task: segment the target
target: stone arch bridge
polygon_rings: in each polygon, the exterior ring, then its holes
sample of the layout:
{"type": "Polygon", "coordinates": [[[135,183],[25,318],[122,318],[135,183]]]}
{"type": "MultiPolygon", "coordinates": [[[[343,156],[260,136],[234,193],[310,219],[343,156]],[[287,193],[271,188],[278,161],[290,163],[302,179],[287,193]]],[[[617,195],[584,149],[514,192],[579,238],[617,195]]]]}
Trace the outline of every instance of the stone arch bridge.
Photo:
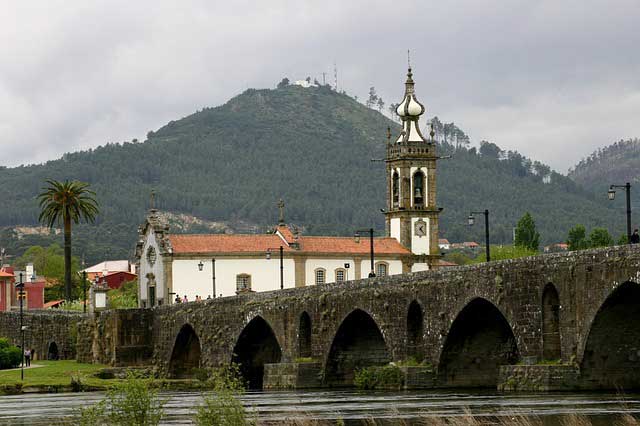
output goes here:
{"type": "MultiPolygon", "coordinates": [[[[422,387],[499,387],[503,389],[627,389],[640,388],[640,247],[622,246],[605,249],[546,255],[462,267],[248,295],[145,309],[114,310],[76,319],[76,357],[82,361],[101,362],[112,365],[154,365],[160,375],[179,377],[188,375],[194,367],[212,367],[237,362],[251,387],[352,386],[355,368],[396,363],[402,366],[407,386],[422,387]]],[[[0,322],[0,332],[14,337],[5,331],[4,320],[0,322]]]]}

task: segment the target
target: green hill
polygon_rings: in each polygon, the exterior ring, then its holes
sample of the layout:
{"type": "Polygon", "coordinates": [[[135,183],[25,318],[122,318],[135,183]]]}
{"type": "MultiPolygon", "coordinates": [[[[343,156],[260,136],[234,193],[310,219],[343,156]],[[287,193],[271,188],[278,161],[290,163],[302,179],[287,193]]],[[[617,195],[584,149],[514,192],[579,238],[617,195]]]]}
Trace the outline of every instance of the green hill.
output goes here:
{"type": "MultiPolygon", "coordinates": [[[[380,209],[385,207],[384,163],[369,161],[383,158],[386,128],[390,125],[397,133],[399,126],[378,112],[367,108],[345,94],[336,93],[327,87],[309,88],[287,86],[274,90],[248,90],[219,107],[205,109],[149,133],[145,143],[108,144],[92,150],[64,155],[61,159],[38,165],[0,169],[0,226],[28,225],[37,223],[38,210],[35,198],[46,178],[83,180],[91,183],[101,204],[101,212],[96,226],[78,226],[74,251],[78,254],[85,253],[89,261],[107,257],[129,257],[135,242],[137,225],[143,220],[151,190],[156,189],[158,209],[192,215],[205,220],[237,223],[241,221],[266,226],[277,220],[276,200],[285,198],[287,221],[304,227],[307,234],[352,234],[355,229],[373,225],[382,232],[385,224],[380,209]]],[[[485,144],[480,152],[444,142],[440,144],[442,155],[452,155],[451,159],[439,161],[438,202],[443,209],[440,235],[454,241],[481,239],[482,227],[467,228],[465,224],[469,210],[490,209],[494,242],[509,242],[517,219],[526,211],[531,211],[538,224],[544,242],[564,240],[568,229],[578,222],[590,226],[611,224],[612,212],[605,204],[567,178],[514,152],[502,153],[492,144],[485,144]]],[[[35,242],[45,243],[46,237],[18,238],[6,228],[0,235],[0,244],[16,252],[35,242]]]]}
{"type": "Polygon", "coordinates": [[[627,182],[632,183],[632,202],[636,208],[640,207],[640,139],[622,140],[594,152],[588,157],[580,161],[569,173],[569,177],[586,190],[600,196],[605,195],[610,184],[623,185],[627,182]]]}

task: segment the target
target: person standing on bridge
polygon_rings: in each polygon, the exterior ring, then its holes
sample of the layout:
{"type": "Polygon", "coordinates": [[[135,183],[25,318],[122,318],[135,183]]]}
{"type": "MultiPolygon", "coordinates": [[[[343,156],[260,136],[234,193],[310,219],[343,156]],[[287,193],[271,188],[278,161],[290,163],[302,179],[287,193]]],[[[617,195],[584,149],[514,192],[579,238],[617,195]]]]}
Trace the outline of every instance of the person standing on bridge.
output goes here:
{"type": "Polygon", "coordinates": [[[630,238],[630,243],[633,244],[640,244],[640,236],[638,232],[638,228],[633,231],[633,233],[630,238]]]}

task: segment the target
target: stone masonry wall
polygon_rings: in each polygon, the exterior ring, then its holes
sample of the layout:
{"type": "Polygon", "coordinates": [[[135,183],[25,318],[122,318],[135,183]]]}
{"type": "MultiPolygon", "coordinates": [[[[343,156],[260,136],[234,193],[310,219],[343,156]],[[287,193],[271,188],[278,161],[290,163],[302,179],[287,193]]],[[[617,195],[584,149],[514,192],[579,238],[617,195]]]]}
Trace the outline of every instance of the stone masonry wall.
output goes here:
{"type": "MultiPolygon", "coordinates": [[[[35,359],[46,359],[49,348],[53,342],[57,348],[59,359],[74,359],[76,355],[76,341],[78,334],[78,324],[84,316],[79,313],[70,313],[62,311],[24,311],[23,323],[27,328],[25,332],[25,347],[35,349],[35,359]]],[[[1,312],[0,317],[0,337],[8,338],[14,345],[21,345],[20,324],[20,316],[18,312],[1,312]]]]}

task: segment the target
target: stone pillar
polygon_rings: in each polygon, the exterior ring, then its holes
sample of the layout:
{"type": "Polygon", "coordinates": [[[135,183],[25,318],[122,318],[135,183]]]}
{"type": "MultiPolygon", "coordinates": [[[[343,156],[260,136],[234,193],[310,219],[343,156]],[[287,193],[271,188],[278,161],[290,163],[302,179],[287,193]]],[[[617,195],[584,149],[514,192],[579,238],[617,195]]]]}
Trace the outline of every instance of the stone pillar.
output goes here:
{"type": "Polygon", "coordinates": [[[306,286],[306,258],[302,257],[294,257],[294,263],[295,287],[302,287],[306,286]]]}

